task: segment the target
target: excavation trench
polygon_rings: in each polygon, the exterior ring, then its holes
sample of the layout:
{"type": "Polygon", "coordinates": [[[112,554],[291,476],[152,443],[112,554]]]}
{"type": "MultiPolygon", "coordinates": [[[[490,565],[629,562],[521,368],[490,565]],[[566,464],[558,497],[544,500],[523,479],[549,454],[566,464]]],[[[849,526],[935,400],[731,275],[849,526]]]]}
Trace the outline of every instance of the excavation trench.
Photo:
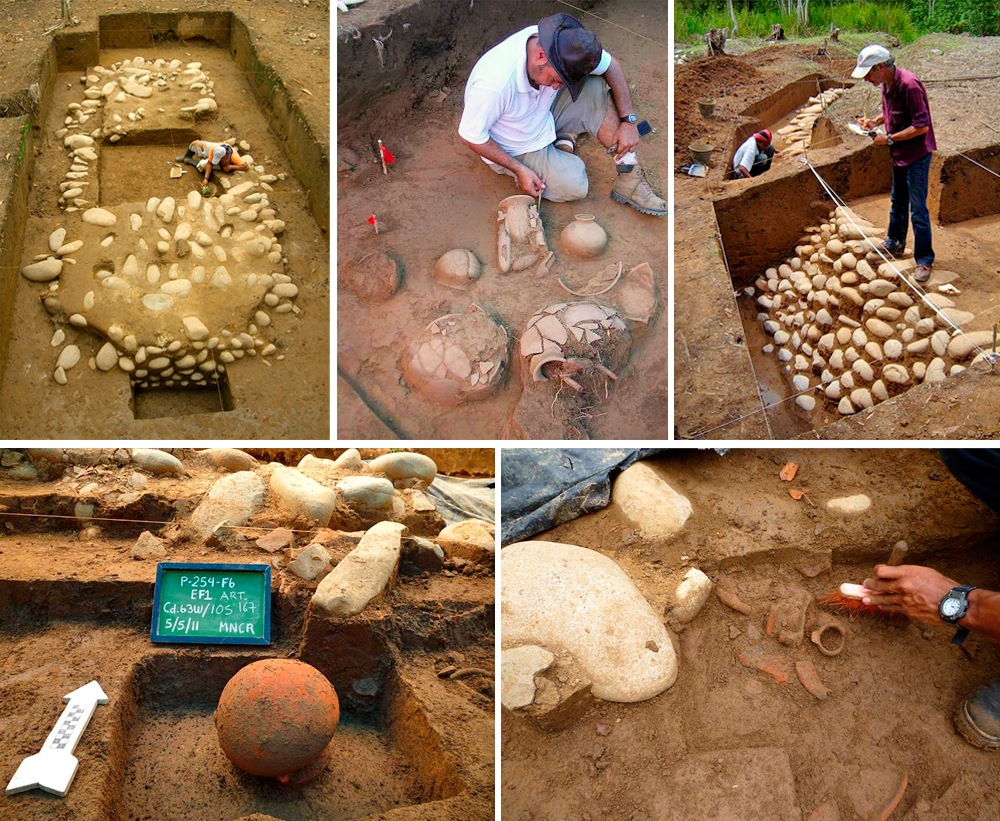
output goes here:
{"type": "MultiPolygon", "coordinates": [[[[785,127],[800,110],[808,106],[810,99],[831,89],[845,89],[854,85],[817,74],[809,74],[785,86],[776,92],[749,106],[738,114],[732,138],[725,157],[724,174],[726,178],[732,177],[732,166],[735,153],[747,138],[761,129],[769,129],[772,134],[776,154],[773,167],[778,167],[793,158],[781,155],[781,151],[789,147],[792,143],[778,131],[785,127]]],[[[841,128],[828,116],[820,116],[811,128],[811,147],[818,150],[839,145],[842,141],[841,128]]]]}
{"type": "MultiPolygon", "coordinates": [[[[97,678],[111,699],[105,713],[98,713],[76,753],[82,764],[70,796],[82,818],[103,821],[164,817],[185,821],[228,821],[262,814],[287,821],[367,819],[381,813],[408,819],[466,818],[469,785],[458,761],[470,762],[467,737],[449,727],[457,708],[455,683],[447,694],[424,660],[397,651],[398,628],[378,615],[347,624],[303,619],[309,597],[272,590],[274,622],[271,647],[254,650],[236,647],[150,647],[148,633],[152,587],[148,582],[1,579],[0,584],[0,641],[6,660],[0,692],[5,711],[13,708],[10,699],[43,693],[35,709],[40,723],[57,715],[53,694],[76,682],[97,678]],[[338,691],[341,712],[329,769],[305,785],[291,786],[249,775],[232,766],[219,748],[214,709],[229,678],[249,663],[270,657],[302,659],[322,672],[338,691]]],[[[5,798],[19,819],[41,818],[48,803],[31,792],[5,798]]],[[[465,637],[473,645],[487,640],[491,633],[491,624],[467,622],[465,637]]],[[[492,701],[474,692],[480,702],[473,721],[492,722],[492,701]]],[[[419,654],[438,639],[427,636],[410,646],[419,654]]]]}
{"type": "MultiPolygon", "coordinates": [[[[824,251],[828,237],[817,232],[831,221],[832,202],[813,173],[805,166],[800,172],[767,179],[714,202],[733,287],[738,292],[741,322],[759,384],[744,386],[754,394],[759,388],[774,436],[792,437],[819,429],[844,417],[839,401],[847,396],[855,413],[871,398],[875,405],[922,386],[921,370],[941,358],[947,378],[959,377],[978,351],[947,347],[960,335],[891,271],[879,270],[883,259],[869,253],[867,274],[861,264],[837,271],[837,254],[824,251]],[[800,291],[789,276],[802,280],[798,269],[810,270],[800,291]],[[801,406],[799,396],[815,397],[815,407],[801,406]],[[827,391],[830,382],[843,382],[844,372],[852,374],[844,385],[827,391]],[[847,279],[830,292],[826,278],[847,279]],[[883,367],[892,364],[892,377],[900,382],[886,380],[883,367]],[[820,307],[826,308],[830,321],[817,319],[820,307]],[[851,298],[838,291],[844,285],[854,290],[851,298]],[[855,361],[859,359],[869,362],[873,375],[855,361]],[[838,348],[847,357],[843,361],[833,356],[838,348]],[[760,303],[776,299],[776,308],[760,303]],[[854,390],[869,390],[868,398],[854,390]],[[827,261],[814,258],[824,252],[827,261]]],[[[939,309],[958,312],[961,330],[981,348],[989,347],[985,338],[996,319],[995,260],[1000,250],[1000,203],[992,175],[960,156],[947,154],[933,159],[928,198],[936,257],[934,275],[924,289],[939,309]]],[[[833,162],[814,161],[818,172],[837,195],[847,202],[862,228],[869,221],[876,244],[883,240],[889,212],[890,166],[884,149],[867,146],[833,162]]],[[[975,161],[995,170],[1000,164],[997,145],[968,153],[975,161]]],[[[908,235],[908,253],[900,258],[900,271],[912,277],[912,230],[908,235]]],[[[984,362],[971,368],[989,369],[984,362]]],[[[890,405],[880,412],[894,413],[890,405]]]]}
{"type": "Polygon", "coordinates": [[[704,818],[708,806],[715,817],[744,819],[873,818],[894,793],[905,772],[909,785],[896,813],[903,817],[935,816],[959,801],[972,817],[993,817],[998,798],[981,785],[992,783],[1000,763],[962,739],[951,718],[962,698],[998,675],[1000,656],[996,643],[973,635],[962,649],[951,643],[955,628],[824,611],[818,601],[845,582],[862,583],[901,539],[909,544],[904,563],[928,566],[961,583],[992,590],[1000,581],[995,560],[997,518],[950,474],[935,450],[808,448],[732,449],[727,455],[680,449],[646,463],[691,503],[692,513],[681,532],[668,541],[641,538],[638,521],[629,521],[611,506],[535,535],[533,539],[585,546],[613,560],[636,585],[655,613],[668,619],[678,659],[677,680],[661,695],[632,704],[595,700],[557,730],[544,727],[527,711],[502,709],[502,800],[505,816],[685,819],[704,818]],[[693,565],[709,576],[714,586],[699,614],[685,624],[671,618],[674,591],[693,565]],[[843,651],[834,656],[823,654],[810,637],[831,615],[844,631],[843,651]],[[871,509],[846,516],[826,508],[831,499],[863,493],[870,497],[871,509]],[[785,635],[768,628],[793,600],[801,626],[785,635]],[[795,667],[808,664],[827,693],[808,691],[795,667]],[[720,588],[735,594],[746,610],[732,609],[717,592],[720,588]],[[778,476],[788,461],[799,470],[790,484],[778,476]],[[807,494],[792,498],[789,487],[807,494]]]}
{"type": "Polygon", "coordinates": [[[301,112],[289,81],[261,58],[258,32],[235,13],[208,11],[197,13],[131,13],[102,15],[95,29],[56,33],[44,58],[32,111],[0,121],[10,138],[21,135],[11,180],[0,180],[7,203],[0,215],[0,306],[0,383],[6,396],[42,392],[39,403],[4,403],[0,431],[11,437],[38,438],[86,434],[122,437],[254,433],[290,434],[287,408],[300,405],[294,429],[325,435],[329,424],[326,405],[327,366],[329,154],[301,112]],[[197,188],[195,168],[181,167],[181,178],[170,178],[172,164],[194,139],[250,141],[254,164],[247,173],[214,174],[219,199],[193,202],[186,196],[197,188]],[[168,63],[156,95],[114,92],[92,109],[95,67],[134,66],[120,70],[121,86],[168,63]],[[66,229],[66,243],[82,238],[82,248],[61,252],[63,273],[45,286],[19,275],[21,269],[56,251],[48,237],[57,227],[66,229]],[[259,222],[220,208],[228,189],[249,180],[266,199],[255,198],[259,222]],[[235,237],[260,237],[277,255],[258,264],[242,256],[235,237]],[[295,285],[288,295],[265,300],[257,278],[277,274],[295,285]],[[95,135],[91,155],[82,157],[53,134],[95,135]],[[217,100],[218,115],[176,113],[179,107],[192,105],[201,93],[217,100]],[[181,313],[202,317],[213,339],[201,342],[180,323],[181,313]],[[115,214],[116,224],[95,230],[80,213],[97,208],[115,214]],[[218,293],[231,280],[228,272],[208,285],[220,262],[249,294],[218,293]],[[204,67],[198,91],[186,89],[182,65],[204,67]],[[58,370],[63,345],[79,347],[79,364],[58,370]],[[215,209],[220,237],[201,224],[201,206],[215,209]],[[177,218],[153,212],[155,204],[170,196],[178,203],[177,218]],[[111,363],[95,356],[109,341],[116,349],[111,363]],[[138,258],[138,280],[130,281],[126,263],[138,258]],[[181,230],[193,223],[189,245],[181,230]],[[89,77],[85,101],[81,73],[89,77]],[[112,321],[102,311],[117,311],[112,321]]]}

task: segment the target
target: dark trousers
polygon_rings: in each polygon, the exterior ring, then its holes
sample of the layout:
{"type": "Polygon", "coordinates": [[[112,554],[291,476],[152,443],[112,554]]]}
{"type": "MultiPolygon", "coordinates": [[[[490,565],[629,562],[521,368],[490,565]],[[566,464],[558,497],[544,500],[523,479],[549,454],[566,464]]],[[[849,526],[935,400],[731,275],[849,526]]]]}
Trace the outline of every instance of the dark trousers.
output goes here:
{"type": "Polygon", "coordinates": [[[759,176],[770,169],[773,160],[774,152],[773,144],[771,144],[764,150],[758,152],[750,171],[751,177],[759,176]]]}
{"type": "Polygon", "coordinates": [[[931,237],[931,225],[927,202],[929,171],[932,154],[928,154],[923,158],[907,166],[893,165],[891,203],[888,232],[888,238],[897,243],[901,249],[905,246],[909,220],[912,220],[915,242],[914,247],[914,256],[918,265],[932,265],[935,257],[931,237]]]}
{"type": "Polygon", "coordinates": [[[940,454],[945,464],[955,477],[998,515],[1000,515],[1000,450],[990,449],[941,449],[940,454]]]}

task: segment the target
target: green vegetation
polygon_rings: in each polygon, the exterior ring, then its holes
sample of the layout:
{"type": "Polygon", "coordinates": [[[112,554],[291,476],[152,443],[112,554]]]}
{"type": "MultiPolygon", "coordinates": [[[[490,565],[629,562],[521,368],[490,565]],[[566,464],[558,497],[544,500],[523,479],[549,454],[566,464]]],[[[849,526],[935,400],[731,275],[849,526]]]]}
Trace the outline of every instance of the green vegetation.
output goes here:
{"type": "MultiPolygon", "coordinates": [[[[817,0],[802,4],[808,7],[808,23],[799,27],[794,0],[733,0],[732,5],[738,24],[737,36],[748,38],[767,38],[771,33],[773,24],[780,23],[788,36],[822,36],[826,34],[832,21],[845,32],[884,32],[894,35],[905,43],[932,31],[956,33],[967,32],[979,36],[1000,35],[1000,4],[995,0],[908,0],[904,2],[876,2],[872,0],[817,0]]],[[[701,35],[713,28],[733,28],[727,0],[678,0],[675,6],[675,35],[678,40],[701,35]]]]}
{"type": "Polygon", "coordinates": [[[30,124],[26,119],[22,132],[22,138],[20,144],[16,161],[16,167],[20,168],[22,166],[26,153],[28,139],[30,128],[30,124]]]}

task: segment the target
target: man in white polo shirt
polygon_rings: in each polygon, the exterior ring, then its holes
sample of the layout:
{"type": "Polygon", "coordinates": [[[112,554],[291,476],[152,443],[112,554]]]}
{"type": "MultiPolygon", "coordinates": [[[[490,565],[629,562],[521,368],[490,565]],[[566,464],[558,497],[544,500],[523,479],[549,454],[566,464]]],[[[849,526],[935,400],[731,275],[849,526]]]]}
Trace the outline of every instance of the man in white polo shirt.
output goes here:
{"type": "Polygon", "coordinates": [[[585,163],[575,152],[575,137],[585,131],[596,137],[603,146],[614,149],[617,175],[610,197],[648,215],[666,216],[667,204],[647,183],[634,151],[640,139],[627,81],[619,62],[601,48],[600,40],[570,15],[558,13],[520,31],[493,47],[478,61],[467,82],[459,134],[465,144],[484,159],[496,172],[513,175],[527,194],[557,202],[580,200],[588,194],[588,182],[585,163]]]}

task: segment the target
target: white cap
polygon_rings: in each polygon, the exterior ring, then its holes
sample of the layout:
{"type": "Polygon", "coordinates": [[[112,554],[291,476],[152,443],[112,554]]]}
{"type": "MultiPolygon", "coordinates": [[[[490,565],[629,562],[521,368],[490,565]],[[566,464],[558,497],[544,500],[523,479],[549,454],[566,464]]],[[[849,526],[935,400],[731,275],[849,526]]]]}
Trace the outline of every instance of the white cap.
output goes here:
{"type": "Polygon", "coordinates": [[[852,77],[859,79],[865,77],[872,67],[892,59],[892,55],[887,48],[874,44],[865,47],[860,53],[857,60],[857,65],[852,73],[852,77]]]}

